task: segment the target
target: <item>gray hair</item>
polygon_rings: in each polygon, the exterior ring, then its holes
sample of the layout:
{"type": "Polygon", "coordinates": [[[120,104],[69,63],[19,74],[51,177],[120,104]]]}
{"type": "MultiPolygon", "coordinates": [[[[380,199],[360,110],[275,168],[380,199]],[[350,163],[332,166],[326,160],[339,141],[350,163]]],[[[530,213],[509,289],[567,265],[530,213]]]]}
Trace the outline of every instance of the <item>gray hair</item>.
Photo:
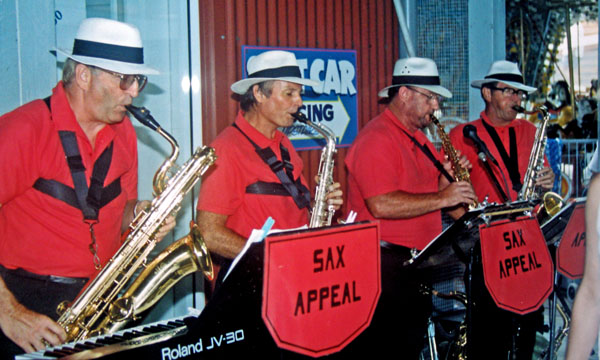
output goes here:
{"type": "MultiPolygon", "coordinates": [[[[254,98],[253,89],[255,85],[249,87],[247,91],[242,96],[241,94],[239,99],[240,103],[240,106],[243,111],[246,112],[252,109],[257,103],[255,96],[254,98]]],[[[255,84],[259,86],[259,91],[262,92],[267,98],[271,97],[274,80],[269,80],[255,84]]]]}
{"type": "MultiPolygon", "coordinates": [[[[75,76],[75,70],[77,65],[82,63],[78,62],[68,57],[64,64],[63,68],[62,77],[63,85],[66,87],[70,85],[73,80],[75,76]]],[[[90,70],[94,74],[96,69],[93,67],[94,66],[86,65],[90,70]]]]}

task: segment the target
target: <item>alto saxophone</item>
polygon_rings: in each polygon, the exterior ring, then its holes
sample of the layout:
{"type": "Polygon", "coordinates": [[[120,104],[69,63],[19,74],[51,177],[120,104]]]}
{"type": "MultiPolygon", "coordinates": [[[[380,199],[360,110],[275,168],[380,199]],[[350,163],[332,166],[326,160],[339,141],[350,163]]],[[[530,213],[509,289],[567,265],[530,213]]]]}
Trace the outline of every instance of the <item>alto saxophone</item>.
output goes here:
{"type": "Polygon", "coordinates": [[[165,249],[151,264],[146,264],[147,258],[156,245],[155,235],[166,218],[180,209],[180,204],[185,195],[195,184],[216,159],[213,148],[207,147],[198,148],[187,162],[167,181],[167,173],[174,164],[179,148],[176,141],[156,122],[145,108],[137,108],[131,105],[126,107],[140,122],[156,131],[168,140],[172,147],[172,154],[164,163],[154,177],[154,188],[156,195],[149,207],[138,214],[130,225],[130,231],[120,248],[106,265],[78,296],[71,305],[63,301],[56,310],[61,314],[57,322],[66,332],[68,342],[116,331],[141,312],[156,303],[164,293],[185,275],[201,269],[206,277],[212,279],[213,271],[211,258],[195,224],[191,223],[191,233],[165,249]],[[136,271],[143,269],[133,284],[119,297],[136,271]]]}
{"type": "Polygon", "coordinates": [[[536,131],[533,145],[531,151],[527,169],[523,181],[523,185],[518,195],[519,200],[538,200],[541,196],[545,212],[552,216],[560,211],[563,201],[560,195],[550,191],[546,192],[542,195],[539,187],[535,186],[535,181],[539,172],[544,168],[544,160],[545,148],[547,139],[546,134],[546,130],[550,117],[547,108],[543,105],[531,111],[527,111],[519,106],[512,107],[515,111],[527,114],[532,114],[537,112],[541,112],[543,116],[541,124],[536,131]]]}
{"type": "MultiPolygon", "coordinates": [[[[437,132],[442,142],[442,146],[446,155],[447,155],[452,167],[454,174],[454,180],[458,182],[459,181],[465,181],[471,184],[469,170],[461,166],[459,162],[460,160],[457,154],[456,150],[452,144],[449,137],[446,133],[443,126],[433,114],[430,114],[430,118],[437,128],[437,132]]],[[[469,204],[468,209],[472,210],[478,207],[479,205],[477,201],[473,201],[473,203],[469,204]]]]}
{"type": "Polygon", "coordinates": [[[328,226],[330,225],[335,211],[334,205],[327,205],[326,198],[328,188],[333,182],[334,156],[336,152],[336,138],[332,130],[321,124],[316,124],[311,121],[302,113],[299,111],[292,115],[296,120],[312,128],[325,138],[327,142],[322,151],[320,161],[318,173],[318,181],[315,192],[315,204],[313,208],[309,225],[310,228],[328,226]]]}

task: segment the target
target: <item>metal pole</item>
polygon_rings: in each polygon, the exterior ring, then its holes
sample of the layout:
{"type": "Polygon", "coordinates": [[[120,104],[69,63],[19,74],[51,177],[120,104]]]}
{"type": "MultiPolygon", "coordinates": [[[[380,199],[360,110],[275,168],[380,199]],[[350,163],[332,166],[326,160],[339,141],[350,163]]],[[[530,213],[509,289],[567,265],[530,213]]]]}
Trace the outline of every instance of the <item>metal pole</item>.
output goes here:
{"type": "Polygon", "coordinates": [[[573,61],[572,46],[570,28],[570,9],[567,3],[565,6],[566,25],[568,58],[569,73],[570,79],[569,79],[571,91],[570,90],[571,103],[573,114],[573,119],[576,119],[576,108],[574,98],[575,100],[574,91],[574,80],[573,61]]]}
{"type": "Polygon", "coordinates": [[[399,0],[394,0],[394,4],[398,19],[400,27],[408,54],[411,58],[415,56],[414,48],[410,36],[406,22],[406,18],[403,10],[399,0]]]}
{"type": "Polygon", "coordinates": [[[580,22],[578,19],[577,24],[577,55],[578,75],[578,89],[581,90],[581,67],[580,65],[581,59],[580,46],[581,48],[580,39],[580,22]]]}
{"type": "Polygon", "coordinates": [[[524,54],[524,48],[525,48],[523,32],[523,10],[520,6],[519,11],[520,9],[520,41],[521,69],[522,67],[521,72],[525,77],[525,64],[526,60],[524,54]]]}

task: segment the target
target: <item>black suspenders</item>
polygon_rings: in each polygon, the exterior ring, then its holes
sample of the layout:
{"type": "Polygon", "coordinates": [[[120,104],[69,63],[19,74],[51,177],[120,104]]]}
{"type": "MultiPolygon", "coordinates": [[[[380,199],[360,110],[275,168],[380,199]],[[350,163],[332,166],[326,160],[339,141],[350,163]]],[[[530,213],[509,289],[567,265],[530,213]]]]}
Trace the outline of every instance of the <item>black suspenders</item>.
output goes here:
{"type": "MultiPolygon", "coordinates": [[[[74,132],[66,131],[59,131],[58,134],[60,138],[73,181],[75,188],[72,188],[55,180],[40,178],[34,183],[34,188],[48,195],[53,197],[81,210],[85,220],[97,220],[99,209],[103,207],[118,196],[121,192],[120,178],[115,179],[112,183],[105,187],[103,185],[112,159],[113,147],[112,143],[101,155],[94,165],[89,190],[85,176],[85,170],[77,143],[76,137],[74,132]]],[[[44,99],[50,111],[49,98],[44,99]]]]}
{"type": "Polygon", "coordinates": [[[509,176],[513,185],[513,190],[518,193],[522,187],[521,178],[518,167],[518,152],[516,140],[516,135],[514,127],[509,127],[510,156],[508,155],[504,146],[496,130],[482,119],[482,122],[485,128],[494,142],[509,173],[509,176]]]}
{"type": "MultiPolygon", "coordinates": [[[[88,188],[84,165],[79,150],[75,133],[71,131],[58,131],[59,136],[72,177],[74,188],[52,179],[38,178],[33,186],[37,190],[66,203],[82,211],[84,223],[89,224],[91,240],[89,249],[93,256],[94,264],[98,270],[101,266],[100,261],[97,255],[97,245],[93,227],[98,221],[99,210],[118,196],[121,192],[120,177],[107,186],[103,187],[104,182],[111,164],[114,144],[112,142],[103,152],[95,163],[88,188]]],[[[51,114],[50,101],[50,96],[44,100],[51,114]]]]}
{"type": "Polygon", "coordinates": [[[449,182],[455,182],[454,178],[445,170],[442,164],[433,154],[429,148],[425,145],[419,143],[413,136],[409,134],[406,130],[402,129],[405,133],[416,146],[427,156],[442,175],[446,177],[449,182]]]}
{"type": "Polygon", "coordinates": [[[271,169],[277,176],[282,183],[265,182],[261,181],[248,185],[246,189],[246,193],[269,195],[291,196],[299,209],[310,206],[310,192],[301,182],[300,176],[294,182],[293,177],[293,166],[290,161],[290,156],[288,151],[284,146],[280,144],[280,148],[283,161],[278,160],[275,154],[269,147],[261,148],[254,142],[235,124],[231,125],[241,132],[255,148],[256,152],[259,156],[271,169]]]}

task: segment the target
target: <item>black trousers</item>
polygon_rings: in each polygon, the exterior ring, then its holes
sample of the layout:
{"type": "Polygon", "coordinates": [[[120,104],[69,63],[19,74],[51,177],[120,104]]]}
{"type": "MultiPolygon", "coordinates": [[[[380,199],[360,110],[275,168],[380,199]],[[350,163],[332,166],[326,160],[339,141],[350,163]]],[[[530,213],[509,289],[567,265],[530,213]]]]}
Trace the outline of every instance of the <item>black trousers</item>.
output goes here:
{"type": "MultiPolygon", "coordinates": [[[[86,283],[88,279],[78,278],[61,278],[34,274],[21,269],[11,270],[7,269],[0,265],[0,275],[3,279],[7,287],[21,304],[31,310],[48,316],[56,321],[59,316],[56,311],[58,305],[63,301],[72,301],[78,294],[86,283]]],[[[23,354],[25,351],[0,332],[0,359],[14,359],[14,355],[23,354]]]]}
{"type": "Polygon", "coordinates": [[[402,359],[418,359],[420,354],[424,347],[427,330],[427,323],[432,311],[431,297],[422,293],[420,289],[422,284],[430,285],[424,270],[404,267],[403,262],[409,258],[410,253],[408,248],[387,245],[387,247],[381,246],[381,281],[382,291],[370,325],[367,329],[348,345],[349,352],[359,357],[372,358],[375,352],[379,358],[402,359]]]}
{"type": "Polygon", "coordinates": [[[471,336],[468,340],[470,351],[469,358],[476,359],[504,360],[508,359],[525,360],[531,360],[536,340],[536,332],[542,331],[544,323],[543,307],[529,314],[521,315],[499,308],[489,293],[484,282],[483,269],[480,257],[476,257],[473,267],[472,284],[472,297],[473,305],[471,327],[471,336]]]}

